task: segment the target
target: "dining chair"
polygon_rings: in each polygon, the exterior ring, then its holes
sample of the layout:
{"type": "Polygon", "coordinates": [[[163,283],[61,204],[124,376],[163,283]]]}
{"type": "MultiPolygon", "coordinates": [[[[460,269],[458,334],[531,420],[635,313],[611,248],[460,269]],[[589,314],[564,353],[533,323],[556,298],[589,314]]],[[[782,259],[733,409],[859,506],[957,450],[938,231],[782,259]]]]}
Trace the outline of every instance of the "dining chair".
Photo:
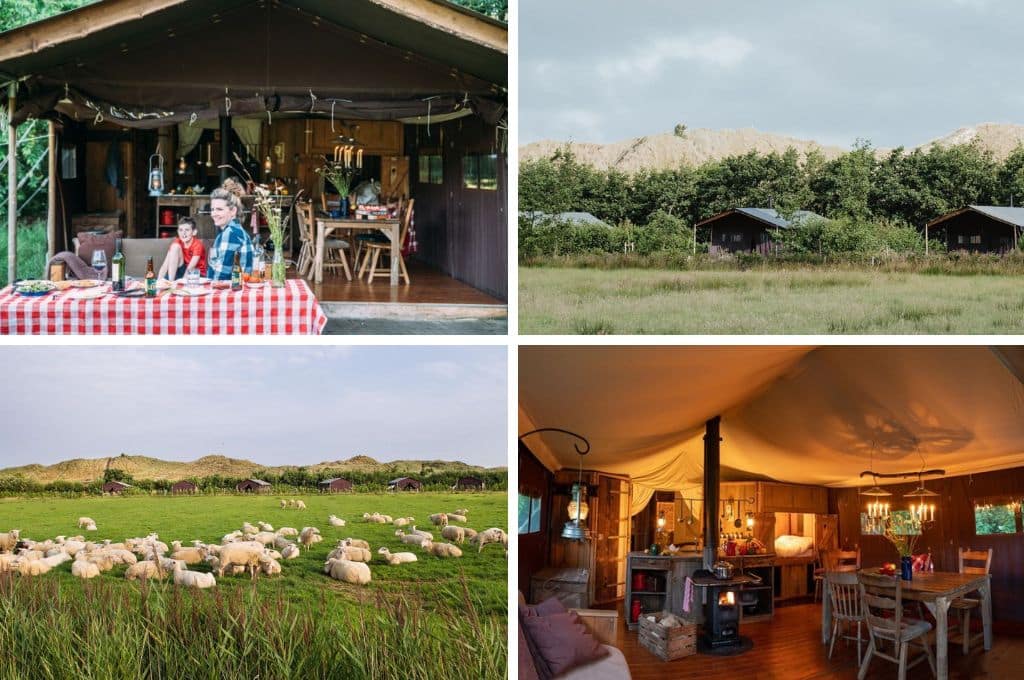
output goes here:
{"type": "MultiPolygon", "coordinates": [[[[316,268],[316,220],[311,202],[307,202],[298,207],[300,234],[303,243],[298,266],[300,276],[313,275],[316,268]],[[302,257],[303,252],[308,253],[305,263],[302,257]],[[308,272],[303,271],[308,268],[308,272]]],[[[351,248],[349,242],[343,239],[335,238],[325,238],[322,268],[325,270],[341,268],[348,281],[352,279],[352,273],[345,252],[351,248]]]]}
{"type": "Polygon", "coordinates": [[[824,566],[827,571],[858,571],[861,567],[861,552],[859,547],[853,550],[834,550],[826,551],[825,555],[824,566]]]}
{"type": "Polygon", "coordinates": [[[379,273],[376,268],[381,254],[399,258],[400,276],[408,286],[411,283],[401,251],[407,236],[413,212],[415,199],[409,199],[403,206],[400,219],[400,231],[398,243],[398,252],[392,252],[390,240],[385,243],[366,243],[363,247],[363,261],[358,273],[360,278],[368,267],[367,281],[371,282],[375,276],[389,276],[390,272],[383,267],[379,273]]]}
{"type": "Polygon", "coordinates": [[[929,622],[905,617],[903,613],[902,582],[900,578],[857,572],[858,585],[863,613],[869,634],[869,645],[858,674],[858,680],[863,680],[867,673],[871,660],[875,655],[897,664],[899,680],[905,680],[907,670],[920,662],[923,658],[928,661],[932,674],[936,674],[935,660],[926,636],[933,628],[929,622]],[[908,649],[912,642],[923,647],[924,653],[908,664],[908,649]],[[882,652],[883,643],[893,643],[893,655],[882,652]]]}
{"type": "Polygon", "coordinates": [[[832,606],[832,619],[833,623],[828,654],[828,658],[831,659],[836,637],[857,641],[857,662],[859,667],[862,657],[862,634],[861,627],[865,620],[862,610],[858,578],[856,572],[846,571],[827,571],[828,593],[832,606]],[[840,627],[852,623],[856,623],[857,633],[855,638],[848,634],[841,634],[840,627]]]}
{"type": "MultiPolygon", "coordinates": [[[[959,548],[958,553],[959,574],[989,574],[992,556],[992,548],[985,550],[972,550],[968,548],[959,548]]],[[[980,607],[981,602],[979,598],[967,597],[960,597],[950,602],[950,608],[959,611],[959,632],[962,638],[962,651],[964,655],[968,654],[972,637],[970,633],[970,622],[972,610],[980,607]]],[[[973,639],[983,637],[983,633],[978,633],[973,639]]]]}
{"type": "Polygon", "coordinates": [[[304,277],[314,264],[315,250],[315,241],[312,202],[308,201],[297,202],[296,211],[300,243],[300,250],[296,265],[299,276],[304,277]]]}

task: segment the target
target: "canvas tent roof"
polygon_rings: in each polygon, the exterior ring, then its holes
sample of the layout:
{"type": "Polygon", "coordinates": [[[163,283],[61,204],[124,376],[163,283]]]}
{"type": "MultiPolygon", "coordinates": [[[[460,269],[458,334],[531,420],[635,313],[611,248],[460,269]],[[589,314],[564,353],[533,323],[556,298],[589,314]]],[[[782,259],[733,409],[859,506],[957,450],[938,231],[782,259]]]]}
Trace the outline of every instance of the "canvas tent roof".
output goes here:
{"type": "Polygon", "coordinates": [[[0,81],[19,79],[19,103],[15,123],[29,116],[45,117],[54,110],[89,121],[100,111],[107,120],[131,127],[156,127],[197,117],[204,120],[226,112],[225,95],[231,99],[231,115],[273,112],[315,112],[343,118],[399,119],[427,115],[446,115],[470,109],[494,123],[503,116],[507,79],[507,29],[504,25],[441,0],[349,0],[343,3],[326,0],[106,0],[0,34],[0,81]],[[73,104],[60,103],[67,82],[73,104]]]}
{"type": "Polygon", "coordinates": [[[967,212],[976,212],[1009,225],[1020,227],[1024,226],[1024,208],[1016,207],[970,205],[964,208],[947,213],[935,219],[928,223],[929,227],[939,224],[967,212]]]}
{"type": "MultiPolygon", "coordinates": [[[[565,428],[587,437],[593,447],[583,462],[585,468],[628,474],[634,481],[636,498],[655,489],[684,490],[702,486],[704,425],[708,419],[721,414],[723,480],[765,477],[788,482],[841,487],[864,485],[859,473],[873,465],[878,473],[921,469],[923,454],[929,468],[945,468],[947,476],[1024,466],[1024,348],[967,347],[634,347],[612,346],[556,347],[534,346],[519,349],[519,432],[545,427],[565,428]]],[[[550,470],[579,464],[571,438],[544,432],[523,441],[550,470]]]]}
{"type": "Polygon", "coordinates": [[[794,212],[790,220],[786,219],[775,210],[771,208],[741,207],[722,212],[700,222],[695,226],[701,226],[715,221],[733,213],[740,213],[773,227],[782,228],[788,228],[796,226],[808,219],[826,219],[812,211],[799,210],[794,212]]]}

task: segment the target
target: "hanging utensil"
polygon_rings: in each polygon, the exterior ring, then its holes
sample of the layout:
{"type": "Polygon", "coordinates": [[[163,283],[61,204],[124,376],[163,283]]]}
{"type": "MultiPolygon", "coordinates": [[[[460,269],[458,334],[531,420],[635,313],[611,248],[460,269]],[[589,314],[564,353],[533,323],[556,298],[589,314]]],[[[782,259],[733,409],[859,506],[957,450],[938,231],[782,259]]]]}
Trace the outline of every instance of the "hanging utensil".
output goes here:
{"type": "Polygon", "coordinates": [[[692,501],[684,501],[687,505],[688,511],[689,513],[685,523],[689,526],[692,526],[695,520],[694,517],[692,501]]]}
{"type": "Polygon", "coordinates": [[[207,144],[208,156],[205,165],[208,169],[213,167],[212,160],[212,144],[207,144]]]}

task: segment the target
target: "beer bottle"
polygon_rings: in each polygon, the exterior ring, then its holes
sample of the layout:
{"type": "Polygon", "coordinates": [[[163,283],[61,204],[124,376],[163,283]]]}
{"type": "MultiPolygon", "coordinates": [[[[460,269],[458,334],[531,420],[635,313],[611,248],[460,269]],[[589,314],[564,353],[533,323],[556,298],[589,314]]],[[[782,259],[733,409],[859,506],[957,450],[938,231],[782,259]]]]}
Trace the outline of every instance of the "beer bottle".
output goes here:
{"type": "Polygon", "coordinates": [[[240,262],[240,252],[236,251],[234,254],[234,261],[231,273],[231,289],[236,291],[241,289],[242,285],[242,272],[240,262]]]}
{"type": "Polygon", "coordinates": [[[116,239],[115,252],[111,261],[112,273],[112,289],[116,292],[120,292],[124,290],[125,284],[125,258],[122,251],[122,239],[116,239]]]}
{"type": "Polygon", "coordinates": [[[157,286],[157,280],[153,265],[153,256],[147,256],[147,270],[145,276],[145,293],[146,297],[155,297],[157,286]]]}

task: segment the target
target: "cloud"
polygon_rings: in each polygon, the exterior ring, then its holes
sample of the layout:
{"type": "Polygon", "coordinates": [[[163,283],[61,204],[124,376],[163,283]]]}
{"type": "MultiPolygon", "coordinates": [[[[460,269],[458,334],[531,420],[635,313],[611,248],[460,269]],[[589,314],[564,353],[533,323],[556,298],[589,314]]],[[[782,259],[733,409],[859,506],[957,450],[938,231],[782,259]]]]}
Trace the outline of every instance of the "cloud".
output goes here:
{"type": "Polygon", "coordinates": [[[431,361],[420,365],[420,370],[429,376],[447,380],[453,380],[460,376],[459,365],[452,361],[443,360],[441,361],[431,361]]]}
{"type": "Polygon", "coordinates": [[[753,44],[739,36],[721,35],[706,40],[692,37],[661,38],[635,49],[631,56],[603,61],[597,65],[597,72],[603,79],[617,79],[625,77],[638,78],[649,78],[656,75],[672,62],[679,61],[686,61],[722,69],[731,69],[737,67],[753,51],[753,44]]]}

